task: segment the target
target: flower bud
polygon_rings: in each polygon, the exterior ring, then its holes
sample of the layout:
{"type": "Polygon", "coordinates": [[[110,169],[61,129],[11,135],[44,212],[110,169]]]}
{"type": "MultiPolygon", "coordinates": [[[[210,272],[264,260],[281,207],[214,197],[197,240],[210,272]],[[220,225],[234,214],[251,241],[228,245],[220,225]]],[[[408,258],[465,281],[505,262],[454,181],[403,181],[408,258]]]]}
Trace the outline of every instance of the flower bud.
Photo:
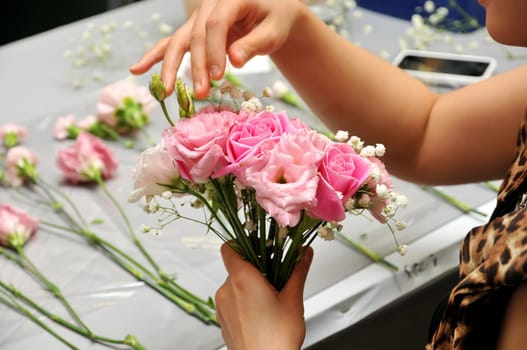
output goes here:
{"type": "Polygon", "coordinates": [[[176,82],[176,95],[179,106],[179,113],[181,118],[190,118],[195,112],[194,103],[191,92],[190,92],[179,78],[176,82]]]}
{"type": "Polygon", "coordinates": [[[166,98],[166,87],[164,83],[161,79],[159,74],[153,74],[150,81],[149,85],[149,89],[151,94],[157,101],[161,102],[165,100],[166,98]]]}

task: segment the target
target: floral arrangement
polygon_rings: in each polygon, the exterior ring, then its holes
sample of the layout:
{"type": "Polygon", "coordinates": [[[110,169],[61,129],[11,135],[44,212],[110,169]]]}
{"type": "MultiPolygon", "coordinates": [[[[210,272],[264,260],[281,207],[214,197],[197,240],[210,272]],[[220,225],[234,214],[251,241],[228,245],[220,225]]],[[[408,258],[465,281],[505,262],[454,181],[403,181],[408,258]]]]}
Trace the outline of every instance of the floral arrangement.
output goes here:
{"type": "MultiPolygon", "coordinates": [[[[396,210],[406,205],[406,198],[394,191],[390,177],[379,157],[385,153],[384,145],[367,146],[357,137],[348,137],[347,132],[339,132],[332,138],[310,128],[300,120],[289,118],[286,113],[270,107],[263,108],[260,100],[254,96],[245,96],[240,104],[237,98],[242,95],[232,85],[224,89],[224,93],[232,96],[233,106],[212,105],[195,113],[191,94],[179,81],[176,88],[181,118],[175,124],[169,114],[165,114],[171,126],[163,131],[161,143],[141,153],[134,174],[134,190],[130,196],[130,202],[146,197],[148,212],[161,212],[160,229],[167,223],[182,217],[175,202],[168,206],[157,204],[163,200],[173,201],[173,197],[190,196],[195,198],[194,206],[207,208],[205,225],[260,270],[279,291],[283,287],[305,248],[318,236],[328,240],[334,238],[334,231],[340,231],[347,214],[360,215],[370,212],[379,222],[386,224],[394,236],[398,252],[405,253],[406,246],[398,244],[394,232],[405,227],[404,223],[395,219],[396,210]]],[[[161,102],[166,98],[165,88],[158,76],[154,74],[149,87],[154,97],[161,102]]]]}

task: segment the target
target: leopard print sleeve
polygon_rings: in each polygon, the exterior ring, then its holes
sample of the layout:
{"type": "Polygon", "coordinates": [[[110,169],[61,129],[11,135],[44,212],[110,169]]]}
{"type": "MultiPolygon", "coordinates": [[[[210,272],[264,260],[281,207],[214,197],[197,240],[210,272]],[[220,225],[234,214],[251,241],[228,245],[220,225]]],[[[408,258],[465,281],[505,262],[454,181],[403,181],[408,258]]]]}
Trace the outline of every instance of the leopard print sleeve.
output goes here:
{"type": "Polygon", "coordinates": [[[522,201],[526,200],[527,187],[527,123],[524,117],[518,136],[516,159],[509,169],[500,188],[498,195],[496,208],[488,224],[471,229],[460,246],[459,282],[451,291],[442,319],[431,340],[426,346],[427,350],[447,350],[495,349],[500,329],[501,321],[508,301],[516,286],[527,279],[527,209],[522,201]]]}

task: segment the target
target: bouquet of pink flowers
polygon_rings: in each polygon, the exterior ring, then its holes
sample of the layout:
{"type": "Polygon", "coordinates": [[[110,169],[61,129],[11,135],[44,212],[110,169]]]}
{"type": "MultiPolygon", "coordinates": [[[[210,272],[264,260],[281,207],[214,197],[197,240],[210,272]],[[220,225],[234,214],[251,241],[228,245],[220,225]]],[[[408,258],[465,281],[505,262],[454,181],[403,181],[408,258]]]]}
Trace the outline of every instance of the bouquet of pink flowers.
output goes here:
{"type": "MultiPolygon", "coordinates": [[[[325,239],[332,239],[348,213],[361,214],[369,211],[377,220],[388,225],[392,233],[405,225],[393,218],[397,209],[406,204],[406,198],[393,191],[390,177],[378,157],[384,155],[383,145],[367,146],[357,137],[349,138],[346,132],[339,132],[331,138],[308,127],[302,120],[289,118],[285,112],[276,112],[273,107],[262,108],[260,99],[246,95],[238,108],[227,108],[220,106],[209,106],[198,112],[187,113],[194,110],[191,95],[181,83],[177,85],[177,94],[182,118],[175,123],[166,115],[172,126],[163,131],[161,144],[142,152],[136,167],[134,190],[130,196],[130,201],[136,201],[145,195],[147,202],[147,212],[163,211],[163,216],[179,217],[176,204],[171,207],[157,205],[157,201],[188,195],[195,197],[196,203],[207,208],[210,216],[204,223],[224,241],[232,245],[235,250],[260,270],[279,291],[283,287],[304,250],[317,235],[325,239]]],[[[161,102],[167,95],[161,93],[165,88],[155,75],[150,86],[152,94],[161,102]]],[[[230,94],[234,101],[241,95],[228,88],[224,92],[230,94]]],[[[397,243],[400,252],[406,248],[397,243]]]]}

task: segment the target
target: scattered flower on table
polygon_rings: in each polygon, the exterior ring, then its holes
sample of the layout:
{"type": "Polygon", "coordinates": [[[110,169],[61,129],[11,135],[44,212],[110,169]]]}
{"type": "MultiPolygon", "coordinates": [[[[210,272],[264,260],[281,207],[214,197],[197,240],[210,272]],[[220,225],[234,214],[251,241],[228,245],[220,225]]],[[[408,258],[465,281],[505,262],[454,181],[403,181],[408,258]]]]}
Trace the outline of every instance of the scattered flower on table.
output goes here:
{"type": "Polygon", "coordinates": [[[150,115],[157,105],[155,100],[152,96],[147,88],[130,79],[124,79],[116,82],[105,87],[99,95],[96,105],[96,115],[99,120],[121,133],[127,133],[144,127],[149,121],[150,115]]]}
{"type": "Polygon", "coordinates": [[[27,182],[35,182],[36,178],[36,167],[38,163],[38,158],[34,152],[23,146],[15,146],[7,151],[5,162],[7,180],[11,186],[18,187],[23,185],[27,182]]]}
{"type": "Polygon", "coordinates": [[[19,144],[25,139],[27,135],[27,131],[25,127],[12,123],[8,123],[0,126],[0,138],[1,142],[6,146],[4,147],[10,148],[15,146],[19,144]]]}
{"type": "Polygon", "coordinates": [[[29,239],[35,234],[39,225],[38,219],[33,217],[26,212],[14,206],[6,204],[0,204],[0,246],[12,248],[22,247],[26,242],[29,239]]]}
{"type": "Polygon", "coordinates": [[[57,157],[57,163],[63,174],[65,180],[74,183],[93,182],[96,178],[107,179],[112,178],[119,164],[113,152],[101,139],[86,132],[82,132],[73,144],[60,150],[57,157]]]}

